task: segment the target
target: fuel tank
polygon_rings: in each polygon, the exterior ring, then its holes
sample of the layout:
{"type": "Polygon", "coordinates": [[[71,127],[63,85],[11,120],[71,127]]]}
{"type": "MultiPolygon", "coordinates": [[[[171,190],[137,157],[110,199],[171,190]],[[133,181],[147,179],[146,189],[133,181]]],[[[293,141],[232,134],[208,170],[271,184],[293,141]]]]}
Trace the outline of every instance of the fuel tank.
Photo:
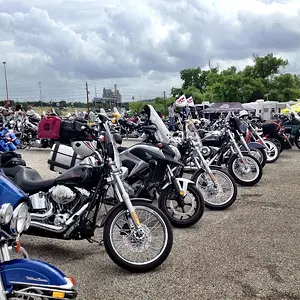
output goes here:
{"type": "Polygon", "coordinates": [[[150,162],[154,160],[157,161],[160,166],[164,167],[168,164],[182,164],[173,158],[175,154],[170,147],[166,147],[165,153],[163,146],[161,150],[159,147],[149,144],[137,144],[120,153],[120,157],[123,166],[128,168],[129,173],[129,177],[134,174],[148,167],[150,162]]]}
{"type": "Polygon", "coordinates": [[[82,165],[80,164],[73,167],[62,174],[56,178],[56,184],[76,186],[80,185],[80,187],[89,187],[94,186],[98,183],[95,180],[95,169],[93,166],[89,165],[82,165]]]}

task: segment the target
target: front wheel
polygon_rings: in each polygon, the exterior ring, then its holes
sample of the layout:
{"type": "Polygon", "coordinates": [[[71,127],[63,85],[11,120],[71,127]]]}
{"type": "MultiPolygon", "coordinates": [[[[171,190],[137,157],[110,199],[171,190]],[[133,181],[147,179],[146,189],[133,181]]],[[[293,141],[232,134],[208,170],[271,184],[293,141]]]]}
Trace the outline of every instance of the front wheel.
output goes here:
{"type": "Polygon", "coordinates": [[[173,186],[174,185],[170,185],[160,193],[158,201],[159,208],[160,208],[170,221],[171,224],[175,227],[182,228],[189,227],[197,223],[201,218],[204,212],[205,204],[204,199],[201,193],[194,183],[188,183],[186,196],[184,194],[184,206],[182,207],[179,205],[177,192],[173,186]]]}
{"type": "Polygon", "coordinates": [[[213,183],[210,177],[204,170],[200,169],[196,171],[193,175],[191,180],[194,181],[197,187],[201,192],[204,198],[205,204],[206,207],[212,210],[223,210],[231,206],[235,201],[237,197],[237,185],[233,178],[225,171],[214,166],[210,166],[211,171],[216,179],[216,184],[213,183]]]}
{"type": "Polygon", "coordinates": [[[256,158],[259,162],[261,165],[263,169],[267,161],[267,155],[265,149],[259,148],[250,148],[250,154],[256,158]]]}
{"type": "Polygon", "coordinates": [[[243,160],[245,161],[246,165],[243,162],[239,157],[235,155],[231,157],[228,163],[228,168],[229,174],[233,177],[236,182],[237,183],[243,186],[252,186],[256,184],[261,180],[262,176],[262,167],[256,158],[248,154],[243,154],[243,160]]]}
{"type": "Polygon", "coordinates": [[[159,209],[148,203],[143,201],[135,201],[133,204],[137,215],[141,224],[141,228],[136,230],[133,226],[133,222],[129,214],[125,203],[114,209],[105,224],[103,232],[103,238],[106,251],[112,260],[119,266],[131,272],[147,272],[152,270],[161,265],[167,258],[171,251],[173,243],[173,233],[171,225],[169,221],[166,217],[159,209]]]}

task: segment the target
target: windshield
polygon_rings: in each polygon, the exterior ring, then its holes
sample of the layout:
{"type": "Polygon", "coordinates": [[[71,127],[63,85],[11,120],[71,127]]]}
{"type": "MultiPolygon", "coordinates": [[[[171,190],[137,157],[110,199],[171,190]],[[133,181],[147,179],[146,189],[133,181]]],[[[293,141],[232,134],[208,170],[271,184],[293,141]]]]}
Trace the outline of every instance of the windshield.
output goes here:
{"type": "Polygon", "coordinates": [[[153,124],[156,125],[157,129],[157,130],[155,133],[155,137],[157,140],[158,141],[168,143],[175,143],[175,141],[170,132],[162,120],[159,116],[154,108],[150,105],[146,105],[144,109],[147,115],[148,115],[148,119],[152,125],[153,124]]]}
{"type": "Polygon", "coordinates": [[[105,137],[106,141],[105,140],[106,145],[111,144],[113,152],[113,159],[116,164],[116,165],[119,169],[121,168],[121,164],[120,159],[117,148],[117,145],[115,140],[110,130],[109,124],[108,121],[105,121],[104,124],[104,126],[106,133],[105,137]]]}
{"type": "Polygon", "coordinates": [[[187,138],[191,138],[194,141],[200,146],[202,146],[202,141],[199,135],[198,131],[195,126],[192,120],[189,120],[186,125],[186,134],[187,138]]]}
{"type": "Polygon", "coordinates": [[[107,117],[107,114],[103,108],[100,108],[100,114],[101,114],[107,117]]]}

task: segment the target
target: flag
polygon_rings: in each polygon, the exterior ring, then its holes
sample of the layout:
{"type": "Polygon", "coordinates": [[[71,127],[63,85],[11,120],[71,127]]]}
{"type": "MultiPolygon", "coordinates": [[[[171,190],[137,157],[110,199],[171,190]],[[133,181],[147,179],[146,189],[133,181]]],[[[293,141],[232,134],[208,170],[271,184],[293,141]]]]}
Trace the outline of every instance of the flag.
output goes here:
{"type": "Polygon", "coordinates": [[[187,105],[187,101],[185,95],[180,96],[178,99],[177,98],[175,102],[176,106],[181,107],[183,107],[187,105]]]}
{"type": "Polygon", "coordinates": [[[194,102],[192,96],[191,96],[187,99],[186,100],[188,106],[194,106],[194,102]]]}

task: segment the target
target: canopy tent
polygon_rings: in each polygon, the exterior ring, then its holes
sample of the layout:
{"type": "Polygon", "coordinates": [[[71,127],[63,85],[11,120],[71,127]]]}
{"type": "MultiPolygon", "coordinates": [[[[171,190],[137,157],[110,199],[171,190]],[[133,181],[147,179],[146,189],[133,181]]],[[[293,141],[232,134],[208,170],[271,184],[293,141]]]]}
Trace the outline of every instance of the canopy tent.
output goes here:
{"type": "Polygon", "coordinates": [[[240,111],[245,109],[240,102],[221,102],[219,103],[215,103],[213,104],[209,107],[203,110],[203,113],[218,113],[227,112],[240,111]]]}
{"type": "MultiPolygon", "coordinates": [[[[300,111],[300,102],[297,103],[291,106],[292,110],[297,113],[299,113],[300,111]]],[[[286,114],[290,113],[290,109],[287,107],[283,109],[282,108],[281,113],[286,114]]]]}

